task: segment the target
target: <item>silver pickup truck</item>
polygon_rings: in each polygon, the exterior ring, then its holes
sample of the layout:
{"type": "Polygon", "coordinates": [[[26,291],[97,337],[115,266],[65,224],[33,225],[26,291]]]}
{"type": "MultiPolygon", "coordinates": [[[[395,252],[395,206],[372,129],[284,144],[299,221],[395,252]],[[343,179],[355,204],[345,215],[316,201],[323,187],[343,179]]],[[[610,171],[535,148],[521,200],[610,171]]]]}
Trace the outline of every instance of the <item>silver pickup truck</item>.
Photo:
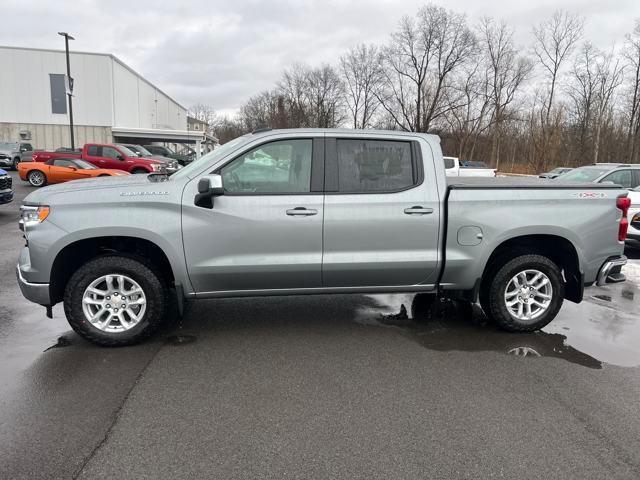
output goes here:
{"type": "Polygon", "coordinates": [[[526,180],[466,178],[447,179],[438,137],[426,134],[377,131],[302,129],[260,131],[235,139],[169,177],[155,174],[82,180],[44,188],[30,194],[23,203],[21,225],[27,243],[19,258],[17,276],[24,297],[48,308],[61,301],[71,328],[87,339],[106,346],[134,343],[150,334],[162,320],[173,293],[182,312],[184,300],[239,296],[380,292],[422,292],[479,301],[487,316],[507,331],[530,331],[543,327],[555,317],[565,299],[580,303],[585,285],[623,281],[623,249],[626,227],[627,191],[613,184],[564,184],[534,179],[526,180]]]}

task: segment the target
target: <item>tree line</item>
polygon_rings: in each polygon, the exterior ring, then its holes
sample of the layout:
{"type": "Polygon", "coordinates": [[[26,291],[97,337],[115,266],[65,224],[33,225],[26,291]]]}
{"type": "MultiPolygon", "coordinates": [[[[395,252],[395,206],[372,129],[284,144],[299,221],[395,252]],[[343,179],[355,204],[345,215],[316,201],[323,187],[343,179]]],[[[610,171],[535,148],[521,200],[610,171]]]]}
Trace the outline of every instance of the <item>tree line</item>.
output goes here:
{"type": "Polygon", "coordinates": [[[606,51],[600,50],[584,37],[585,18],[561,9],[532,28],[532,44],[524,48],[515,44],[513,29],[505,22],[486,17],[473,24],[462,14],[434,5],[425,5],[413,16],[404,16],[385,44],[359,44],[349,49],[335,63],[312,66],[297,63],[286,69],[274,87],[250,97],[233,118],[218,116],[209,105],[194,105],[192,115],[209,122],[212,132],[223,143],[237,136],[263,127],[280,128],[317,127],[376,128],[440,134],[444,153],[468,160],[482,160],[502,171],[537,172],[556,166],[577,166],[599,162],[621,162],[638,163],[640,159],[640,19],[636,20],[634,30],[625,35],[625,42],[606,51]]]}

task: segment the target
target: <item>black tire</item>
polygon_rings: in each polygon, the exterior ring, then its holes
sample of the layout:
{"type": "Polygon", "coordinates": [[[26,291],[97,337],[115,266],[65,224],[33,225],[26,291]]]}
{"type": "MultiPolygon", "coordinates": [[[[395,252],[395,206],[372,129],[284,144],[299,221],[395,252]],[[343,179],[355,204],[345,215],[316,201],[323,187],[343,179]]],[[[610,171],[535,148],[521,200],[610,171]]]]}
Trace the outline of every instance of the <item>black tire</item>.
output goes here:
{"type": "Polygon", "coordinates": [[[168,290],[161,276],[143,262],[130,257],[118,255],[107,255],[90,260],[77,270],[72,276],[65,289],[64,298],[64,310],[68,321],[74,331],[84,338],[96,344],[111,347],[129,345],[137,343],[150,336],[161,324],[167,308],[168,290]],[[108,332],[100,329],[91,323],[84,314],[82,301],[85,290],[95,280],[104,275],[118,274],[127,276],[139,284],[143,291],[146,298],[146,310],[140,321],[128,330],[117,332],[108,332]]]}
{"type": "Polygon", "coordinates": [[[37,187],[43,187],[47,185],[48,181],[45,173],[40,170],[35,169],[28,172],[27,179],[32,186],[37,187]]]}
{"type": "Polygon", "coordinates": [[[132,174],[147,174],[150,173],[146,170],[142,168],[137,168],[131,171],[132,174]]]}
{"type": "Polygon", "coordinates": [[[12,168],[15,171],[19,170],[18,169],[18,164],[20,163],[21,159],[17,157],[13,159],[12,168]]]}
{"type": "Polygon", "coordinates": [[[534,331],[544,327],[556,317],[564,301],[564,285],[560,268],[550,259],[542,255],[522,255],[507,261],[502,266],[496,265],[490,272],[489,280],[484,284],[480,294],[480,303],[487,317],[503,329],[512,332],[523,332],[534,331]],[[505,299],[505,292],[510,281],[517,274],[526,270],[537,270],[547,276],[552,287],[551,300],[546,310],[537,317],[530,320],[520,320],[510,313],[507,307],[505,299]]]}
{"type": "Polygon", "coordinates": [[[101,174],[97,176],[100,178],[101,177],[108,177],[111,175],[105,174],[101,174]]]}

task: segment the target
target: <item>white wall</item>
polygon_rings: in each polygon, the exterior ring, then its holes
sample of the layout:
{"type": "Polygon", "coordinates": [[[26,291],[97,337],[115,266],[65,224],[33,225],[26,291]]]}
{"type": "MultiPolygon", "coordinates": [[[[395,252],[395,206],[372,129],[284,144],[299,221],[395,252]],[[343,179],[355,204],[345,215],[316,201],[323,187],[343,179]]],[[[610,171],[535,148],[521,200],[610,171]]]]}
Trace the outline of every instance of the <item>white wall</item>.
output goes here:
{"type": "MultiPolygon", "coordinates": [[[[187,111],[151,84],[110,55],[100,54],[70,53],[71,75],[75,79],[73,104],[74,123],[78,125],[141,128],[168,128],[180,130],[187,130],[187,111]]],[[[0,47],[0,122],[28,124],[68,124],[68,114],[51,114],[50,73],[66,74],[66,64],[64,52],[0,47]]]]}
{"type": "Polygon", "coordinates": [[[187,126],[186,116],[186,110],[176,103],[154,86],[133,72],[116,60],[113,60],[113,67],[114,89],[115,126],[119,127],[172,129],[179,130],[186,130],[187,126]]]}
{"type": "MultiPolygon", "coordinates": [[[[64,52],[59,52],[10,48],[0,48],[0,63],[2,70],[0,77],[0,122],[56,124],[68,124],[68,114],[52,114],[51,109],[51,98],[49,74],[66,74],[66,64],[64,52]]],[[[74,122],[80,125],[110,126],[112,122],[112,98],[110,73],[111,67],[111,60],[109,56],[71,53],[70,58],[72,75],[75,79],[74,122]]]]}

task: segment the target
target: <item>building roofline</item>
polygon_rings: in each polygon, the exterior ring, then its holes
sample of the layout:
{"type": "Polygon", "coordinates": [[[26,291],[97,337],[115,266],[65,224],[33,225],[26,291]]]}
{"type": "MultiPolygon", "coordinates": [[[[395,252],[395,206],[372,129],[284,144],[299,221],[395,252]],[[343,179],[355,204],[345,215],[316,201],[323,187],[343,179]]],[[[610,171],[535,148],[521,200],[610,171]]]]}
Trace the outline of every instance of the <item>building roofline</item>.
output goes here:
{"type": "MultiPolygon", "coordinates": [[[[142,80],[157,90],[181,108],[188,112],[188,108],[183,105],[136,71],[113,54],[107,53],[94,52],[70,50],[70,54],[91,55],[107,57],[118,63],[142,80]]],[[[64,54],[66,50],[43,48],[0,45],[0,49],[13,50],[17,50],[38,51],[54,53],[60,53],[64,54]]]]}

